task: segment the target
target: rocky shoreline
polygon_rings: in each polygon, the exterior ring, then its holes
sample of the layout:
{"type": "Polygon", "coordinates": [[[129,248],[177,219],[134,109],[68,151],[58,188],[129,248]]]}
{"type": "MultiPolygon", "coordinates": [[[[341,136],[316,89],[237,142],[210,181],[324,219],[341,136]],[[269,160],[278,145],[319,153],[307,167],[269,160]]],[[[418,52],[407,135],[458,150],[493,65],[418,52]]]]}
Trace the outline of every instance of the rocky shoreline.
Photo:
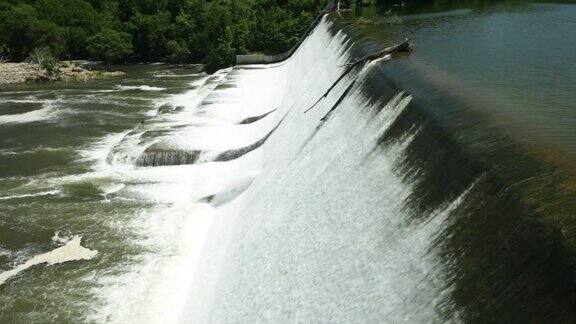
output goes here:
{"type": "Polygon", "coordinates": [[[126,74],[121,71],[106,72],[87,69],[80,64],[70,61],[62,61],[57,72],[52,74],[41,68],[38,64],[28,63],[0,63],[0,85],[14,84],[30,82],[57,81],[67,82],[82,81],[86,81],[96,79],[114,77],[126,74]]]}

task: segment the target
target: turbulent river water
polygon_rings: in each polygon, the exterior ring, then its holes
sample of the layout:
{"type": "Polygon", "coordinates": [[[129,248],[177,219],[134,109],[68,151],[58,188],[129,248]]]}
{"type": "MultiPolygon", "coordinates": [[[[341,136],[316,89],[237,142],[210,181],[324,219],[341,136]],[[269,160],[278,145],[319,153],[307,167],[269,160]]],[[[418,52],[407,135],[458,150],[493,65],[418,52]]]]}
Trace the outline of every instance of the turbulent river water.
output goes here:
{"type": "Polygon", "coordinates": [[[576,317],[574,190],[573,88],[575,43],[556,42],[558,27],[572,35],[576,5],[477,3],[469,6],[402,9],[401,21],[351,26],[354,15],[373,16],[370,12],[326,16],[289,60],[276,64],[238,66],[207,75],[192,67],[160,65],[129,66],[124,78],[83,83],[10,86],[0,92],[0,323],[73,323],[338,322],[574,322],[576,317]],[[407,35],[416,39],[415,53],[384,58],[355,69],[311,109],[344,71],[344,64],[407,35]],[[528,43],[527,34],[541,41],[547,46],[528,43]]]}

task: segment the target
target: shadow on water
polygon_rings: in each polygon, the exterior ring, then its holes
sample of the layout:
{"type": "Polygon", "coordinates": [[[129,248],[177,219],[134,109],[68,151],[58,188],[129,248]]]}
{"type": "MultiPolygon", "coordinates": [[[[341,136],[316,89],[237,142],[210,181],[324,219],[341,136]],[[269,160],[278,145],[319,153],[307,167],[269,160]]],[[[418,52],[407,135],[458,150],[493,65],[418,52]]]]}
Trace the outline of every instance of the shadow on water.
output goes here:
{"type": "MultiPolygon", "coordinates": [[[[427,222],[431,214],[465,193],[462,203],[451,213],[443,232],[435,241],[432,249],[439,252],[448,268],[446,285],[453,291],[440,310],[447,320],[456,318],[468,322],[576,322],[576,273],[575,268],[576,242],[574,162],[569,156],[543,143],[518,139],[503,128],[502,115],[485,113],[487,102],[477,101],[461,92],[445,87],[447,83],[433,81],[408,58],[382,64],[371,72],[362,84],[362,90],[369,102],[381,107],[397,93],[404,90],[414,95],[414,99],[380,138],[372,154],[380,154],[393,144],[409,136],[413,136],[394,169],[414,189],[406,202],[412,218],[410,222],[427,222]]],[[[409,2],[409,7],[397,10],[423,13],[438,12],[457,5],[440,6],[437,1],[419,5],[409,2]]],[[[375,45],[366,39],[361,39],[354,55],[359,57],[373,50],[375,45]]],[[[363,111],[372,115],[376,111],[363,111]]]]}

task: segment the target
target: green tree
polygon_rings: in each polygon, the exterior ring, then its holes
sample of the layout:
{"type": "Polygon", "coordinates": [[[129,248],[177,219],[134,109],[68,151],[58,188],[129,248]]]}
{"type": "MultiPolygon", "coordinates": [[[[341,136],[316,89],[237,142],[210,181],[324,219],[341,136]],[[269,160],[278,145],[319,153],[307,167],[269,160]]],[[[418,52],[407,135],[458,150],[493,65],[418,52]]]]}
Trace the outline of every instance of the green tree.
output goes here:
{"type": "Polygon", "coordinates": [[[110,66],[109,65],[129,55],[133,52],[130,34],[109,29],[107,29],[89,38],[88,39],[88,50],[93,57],[103,60],[108,70],[110,66]]]}
{"type": "Polygon", "coordinates": [[[168,35],[173,27],[170,14],[166,11],[161,11],[151,15],[138,14],[133,17],[128,24],[130,32],[133,36],[133,44],[136,52],[142,60],[149,61],[153,61],[160,60],[166,56],[168,52],[168,35]]]}
{"type": "Polygon", "coordinates": [[[209,52],[207,57],[205,61],[206,68],[209,72],[213,72],[219,68],[226,66],[230,66],[234,61],[234,57],[233,38],[232,31],[230,27],[226,27],[225,31],[221,38],[219,38],[217,43],[209,52]]]}
{"type": "Polygon", "coordinates": [[[13,59],[20,61],[26,59],[32,49],[38,47],[49,46],[53,52],[59,53],[64,47],[64,40],[62,30],[58,25],[51,21],[47,20],[41,20],[36,9],[30,5],[24,4],[18,4],[5,11],[0,13],[0,33],[3,44],[8,50],[13,59]]]}
{"type": "Polygon", "coordinates": [[[47,78],[53,78],[58,74],[60,70],[60,66],[59,62],[52,54],[50,48],[46,47],[39,48],[34,48],[29,55],[28,60],[31,63],[37,64],[40,69],[44,70],[47,74],[47,78]]]}
{"type": "Polygon", "coordinates": [[[23,61],[34,48],[49,47],[50,52],[57,58],[80,59],[96,58],[104,60],[108,64],[128,58],[132,61],[205,62],[213,70],[232,64],[234,55],[255,52],[274,54],[291,49],[325,3],[325,0],[0,0],[0,55],[16,61],[23,61]]]}

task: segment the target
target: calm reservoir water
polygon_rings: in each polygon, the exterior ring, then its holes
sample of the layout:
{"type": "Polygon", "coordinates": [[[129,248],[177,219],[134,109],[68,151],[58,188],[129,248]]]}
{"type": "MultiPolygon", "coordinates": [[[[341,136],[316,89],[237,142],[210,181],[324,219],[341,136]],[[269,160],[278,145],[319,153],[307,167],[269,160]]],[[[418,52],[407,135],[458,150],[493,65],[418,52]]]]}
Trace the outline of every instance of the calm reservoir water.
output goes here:
{"type": "Polygon", "coordinates": [[[517,1],[474,1],[442,2],[435,1],[424,4],[410,3],[381,8],[367,7],[357,9],[352,15],[367,17],[373,20],[373,24],[360,24],[363,34],[387,44],[409,36],[415,42],[415,51],[408,58],[411,69],[423,76],[428,85],[424,95],[429,97],[440,95],[454,97],[461,101],[461,105],[491,116],[503,129],[507,129],[514,137],[536,146],[543,146],[556,154],[576,156],[576,111],[574,102],[576,91],[576,41],[576,6],[568,1],[552,3],[517,1]],[[398,15],[400,22],[387,20],[386,9],[398,15]]]}

